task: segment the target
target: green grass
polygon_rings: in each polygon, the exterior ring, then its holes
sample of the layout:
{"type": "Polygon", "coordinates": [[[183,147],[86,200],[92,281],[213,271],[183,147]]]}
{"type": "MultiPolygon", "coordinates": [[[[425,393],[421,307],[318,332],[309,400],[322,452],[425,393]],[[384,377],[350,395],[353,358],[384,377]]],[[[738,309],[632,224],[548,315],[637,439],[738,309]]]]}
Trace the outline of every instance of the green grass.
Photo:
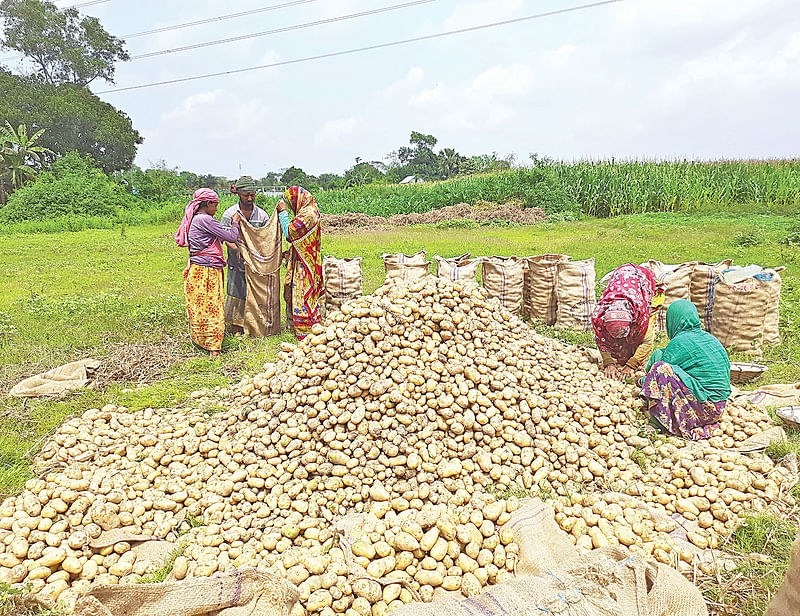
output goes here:
{"type": "Polygon", "coordinates": [[[740,560],[735,567],[723,574],[721,584],[706,588],[704,594],[715,607],[714,613],[723,616],[762,616],[772,596],[780,586],[791,559],[791,550],[798,531],[797,522],[766,515],[747,517],[741,526],[731,535],[725,548],[738,556],[740,560]]]}
{"type": "Polygon", "coordinates": [[[174,568],[175,560],[182,555],[185,549],[185,545],[175,549],[166,557],[163,565],[155,571],[147,575],[141,576],[137,579],[137,583],[142,584],[152,584],[161,583],[165,581],[174,568]]]}

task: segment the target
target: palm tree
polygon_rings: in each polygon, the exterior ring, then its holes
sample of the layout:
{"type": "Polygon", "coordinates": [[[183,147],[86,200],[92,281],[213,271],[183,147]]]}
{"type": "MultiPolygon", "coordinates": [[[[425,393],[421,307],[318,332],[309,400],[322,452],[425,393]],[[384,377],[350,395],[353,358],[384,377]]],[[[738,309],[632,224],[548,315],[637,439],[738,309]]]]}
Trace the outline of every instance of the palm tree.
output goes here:
{"type": "Polygon", "coordinates": [[[442,172],[445,178],[448,178],[459,173],[459,168],[463,161],[463,157],[456,152],[453,148],[446,148],[441,150],[439,155],[442,172]]]}
{"type": "Polygon", "coordinates": [[[20,124],[16,131],[7,120],[4,126],[0,126],[0,174],[0,179],[7,179],[13,189],[20,188],[26,180],[34,177],[36,173],[31,163],[40,161],[44,155],[54,153],[47,148],[35,144],[46,129],[42,129],[29,136],[26,124],[20,124]]]}

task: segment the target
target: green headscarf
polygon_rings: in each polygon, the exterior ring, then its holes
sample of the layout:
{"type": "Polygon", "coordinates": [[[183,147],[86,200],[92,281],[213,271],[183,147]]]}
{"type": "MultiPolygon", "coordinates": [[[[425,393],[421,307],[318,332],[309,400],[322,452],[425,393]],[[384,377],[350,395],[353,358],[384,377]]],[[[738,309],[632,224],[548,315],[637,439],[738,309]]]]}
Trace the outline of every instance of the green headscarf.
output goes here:
{"type": "Polygon", "coordinates": [[[711,334],[703,330],[696,307],[689,300],[679,300],[672,303],[666,312],[666,327],[670,341],[665,349],[654,351],[647,366],[648,371],[657,360],[671,364],[677,376],[689,389],[698,401],[703,402],[710,400],[714,402],[725,400],[731,395],[730,376],[730,362],[726,351],[720,342],[711,334]]]}

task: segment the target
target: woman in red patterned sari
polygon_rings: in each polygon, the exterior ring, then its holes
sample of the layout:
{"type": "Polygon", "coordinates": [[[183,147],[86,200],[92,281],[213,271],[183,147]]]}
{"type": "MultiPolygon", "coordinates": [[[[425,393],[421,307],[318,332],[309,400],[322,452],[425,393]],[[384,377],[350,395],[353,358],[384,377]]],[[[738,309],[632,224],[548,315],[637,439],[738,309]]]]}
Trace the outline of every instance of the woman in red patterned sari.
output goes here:
{"type": "Polygon", "coordinates": [[[321,322],[320,301],[324,293],[322,271],[320,215],[315,198],[306,190],[298,186],[293,186],[287,190],[277,205],[278,214],[282,230],[291,246],[285,282],[284,297],[287,304],[287,316],[291,321],[296,336],[300,341],[309,334],[313,325],[321,322]],[[295,216],[290,221],[287,209],[295,216]]]}

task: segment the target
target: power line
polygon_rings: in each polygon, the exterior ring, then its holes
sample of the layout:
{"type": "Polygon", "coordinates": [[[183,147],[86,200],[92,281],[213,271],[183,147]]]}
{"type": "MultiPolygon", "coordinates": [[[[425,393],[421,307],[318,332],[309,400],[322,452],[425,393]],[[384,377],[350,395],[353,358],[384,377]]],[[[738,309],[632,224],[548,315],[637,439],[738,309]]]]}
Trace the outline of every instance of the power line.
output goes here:
{"type": "MultiPolygon", "coordinates": [[[[159,33],[221,21],[255,14],[263,12],[276,10],[314,2],[319,0],[295,0],[293,1],[259,8],[241,12],[218,16],[190,22],[139,32],[122,36],[121,38],[125,40],[142,36],[159,33]]],[[[105,2],[110,0],[101,0],[105,2]]]]}
{"type": "Polygon", "coordinates": [[[103,94],[141,89],[218,77],[252,71],[308,62],[340,56],[348,55],[424,41],[527,21],[618,3],[624,0],[604,0],[597,2],[575,6],[517,18],[428,35],[335,52],[250,67],[175,79],[117,88],[96,92],[96,94],[103,94]]]}
{"type": "Polygon", "coordinates": [[[242,35],[179,47],[131,56],[129,60],[135,60],[169,54],[223,44],[281,33],[332,23],[354,19],[375,14],[382,13],[433,2],[438,0],[414,0],[409,2],[331,18],[283,27],[266,31],[242,35]]]}

